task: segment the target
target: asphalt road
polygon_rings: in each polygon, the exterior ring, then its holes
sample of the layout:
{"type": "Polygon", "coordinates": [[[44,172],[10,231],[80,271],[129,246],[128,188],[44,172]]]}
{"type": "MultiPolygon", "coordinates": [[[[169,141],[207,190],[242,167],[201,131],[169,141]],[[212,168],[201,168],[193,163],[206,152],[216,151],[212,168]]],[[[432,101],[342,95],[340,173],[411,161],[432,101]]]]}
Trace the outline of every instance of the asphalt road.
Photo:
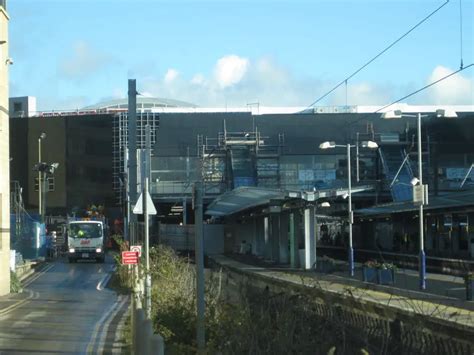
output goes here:
{"type": "Polygon", "coordinates": [[[104,286],[109,279],[113,268],[112,257],[108,256],[104,264],[86,261],[70,264],[65,260],[60,260],[47,264],[41,272],[36,273],[25,282],[25,291],[21,294],[0,297],[0,354],[89,354],[118,353],[120,349],[120,329],[123,325],[129,301],[128,296],[120,295],[104,286]]]}

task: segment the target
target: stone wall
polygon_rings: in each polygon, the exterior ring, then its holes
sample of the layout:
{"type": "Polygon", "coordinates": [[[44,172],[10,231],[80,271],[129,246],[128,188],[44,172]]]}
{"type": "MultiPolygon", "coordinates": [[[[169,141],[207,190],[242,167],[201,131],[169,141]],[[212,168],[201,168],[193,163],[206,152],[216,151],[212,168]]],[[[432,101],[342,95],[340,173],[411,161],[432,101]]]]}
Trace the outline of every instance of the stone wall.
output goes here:
{"type": "MultiPolygon", "coordinates": [[[[339,330],[340,334],[344,334],[346,347],[356,344],[363,347],[371,353],[402,354],[474,354],[474,329],[456,325],[452,322],[439,320],[429,315],[398,310],[375,302],[367,302],[348,294],[339,294],[325,290],[314,285],[310,287],[306,285],[286,282],[280,279],[247,273],[241,270],[228,267],[224,267],[223,284],[230,300],[236,302],[240,299],[238,293],[249,287],[262,290],[267,293],[269,297],[279,297],[284,294],[290,294],[295,304],[301,305],[306,313],[310,312],[312,317],[320,320],[322,324],[330,324],[339,330]]],[[[342,344],[334,344],[337,349],[342,344]]]]}

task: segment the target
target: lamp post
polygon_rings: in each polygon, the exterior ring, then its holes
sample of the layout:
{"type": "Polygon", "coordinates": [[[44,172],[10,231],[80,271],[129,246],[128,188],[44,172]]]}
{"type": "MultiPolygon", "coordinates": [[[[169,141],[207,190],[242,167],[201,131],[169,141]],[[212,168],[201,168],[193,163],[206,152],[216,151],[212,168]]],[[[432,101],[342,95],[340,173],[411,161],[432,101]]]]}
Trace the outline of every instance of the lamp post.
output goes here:
{"type": "MultiPolygon", "coordinates": [[[[412,179],[412,186],[418,185],[422,192],[422,196],[419,202],[419,276],[419,285],[421,290],[426,290],[426,257],[424,249],[424,233],[423,210],[423,206],[426,199],[422,176],[422,160],[421,137],[421,118],[429,116],[429,114],[422,115],[421,113],[413,114],[406,114],[399,110],[382,113],[382,118],[387,119],[393,119],[405,117],[417,118],[417,128],[418,162],[418,179],[412,179]]],[[[454,118],[458,116],[454,111],[441,109],[436,111],[436,116],[439,117],[454,118]]]]}
{"type": "MultiPolygon", "coordinates": [[[[349,144],[345,145],[338,145],[334,142],[327,141],[320,144],[319,149],[327,149],[339,147],[345,147],[347,150],[347,159],[348,181],[348,191],[347,195],[348,199],[348,212],[349,234],[348,258],[349,262],[349,270],[350,276],[354,276],[354,263],[353,240],[352,236],[353,214],[352,208],[351,175],[351,147],[358,147],[358,145],[353,145],[349,144]]],[[[361,147],[373,149],[378,148],[377,143],[372,141],[365,141],[361,143],[361,147]]]]}
{"type": "MultiPolygon", "coordinates": [[[[42,171],[38,168],[38,203],[39,217],[41,223],[43,221],[42,214],[42,171]]],[[[42,132],[38,138],[38,167],[41,165],[41,144],[42,140],[46,138],[46,133],[42,132]]]]}

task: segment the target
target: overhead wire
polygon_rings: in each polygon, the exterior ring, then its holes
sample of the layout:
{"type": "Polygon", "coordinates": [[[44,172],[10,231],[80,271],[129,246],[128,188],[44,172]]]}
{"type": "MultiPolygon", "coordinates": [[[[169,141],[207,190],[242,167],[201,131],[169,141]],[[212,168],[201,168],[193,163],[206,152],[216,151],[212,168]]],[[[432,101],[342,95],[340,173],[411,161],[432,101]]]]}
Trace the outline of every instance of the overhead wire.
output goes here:
{"type": "Polygon", "coordinates": [[[384,49],[346,78],[340,82],[330,90],[316,100],[314,102],[307,106],[308,108],[313,106],[319,102],[333,92],[342,85],[352,78],[369,65],[386,52],[407,36],[436,13],[449,3],[449,0],[446,0],[445,2],[420,21],[401,36],[384,49]]]}
{"type": "Polygon", "coordinates": [[[463,32],[462,13],[462,0],[459,0],[460,20],[460,67],[462,70],[463,66],[463,32]]]}
{"type": "Polygon", "coordinates": [[[411,93],[400,98],[386,105],[371,113],[369,113],[360,118],[349,123],[351,125],[355,124],[368,117],[369,115],[377,113],[391,106],[419,93],[420,92],[425,90],[461,72],[474,66],[474,63],[472,63],[451,73],[435,81],[430,83],[415,91],[411,92],[411,93]]]}

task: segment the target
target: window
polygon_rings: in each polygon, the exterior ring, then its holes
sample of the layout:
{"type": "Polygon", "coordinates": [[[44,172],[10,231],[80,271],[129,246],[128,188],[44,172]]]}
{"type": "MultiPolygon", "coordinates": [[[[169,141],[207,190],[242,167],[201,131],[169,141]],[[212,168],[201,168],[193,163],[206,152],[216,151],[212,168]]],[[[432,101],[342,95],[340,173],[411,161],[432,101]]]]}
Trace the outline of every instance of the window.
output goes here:
{"type": "Polygon", "coordinates": [[[13,109],[13,110],[15,113],[23,111],[22,110],[22,103],[20,102],[14,102],[13,109]]]}

